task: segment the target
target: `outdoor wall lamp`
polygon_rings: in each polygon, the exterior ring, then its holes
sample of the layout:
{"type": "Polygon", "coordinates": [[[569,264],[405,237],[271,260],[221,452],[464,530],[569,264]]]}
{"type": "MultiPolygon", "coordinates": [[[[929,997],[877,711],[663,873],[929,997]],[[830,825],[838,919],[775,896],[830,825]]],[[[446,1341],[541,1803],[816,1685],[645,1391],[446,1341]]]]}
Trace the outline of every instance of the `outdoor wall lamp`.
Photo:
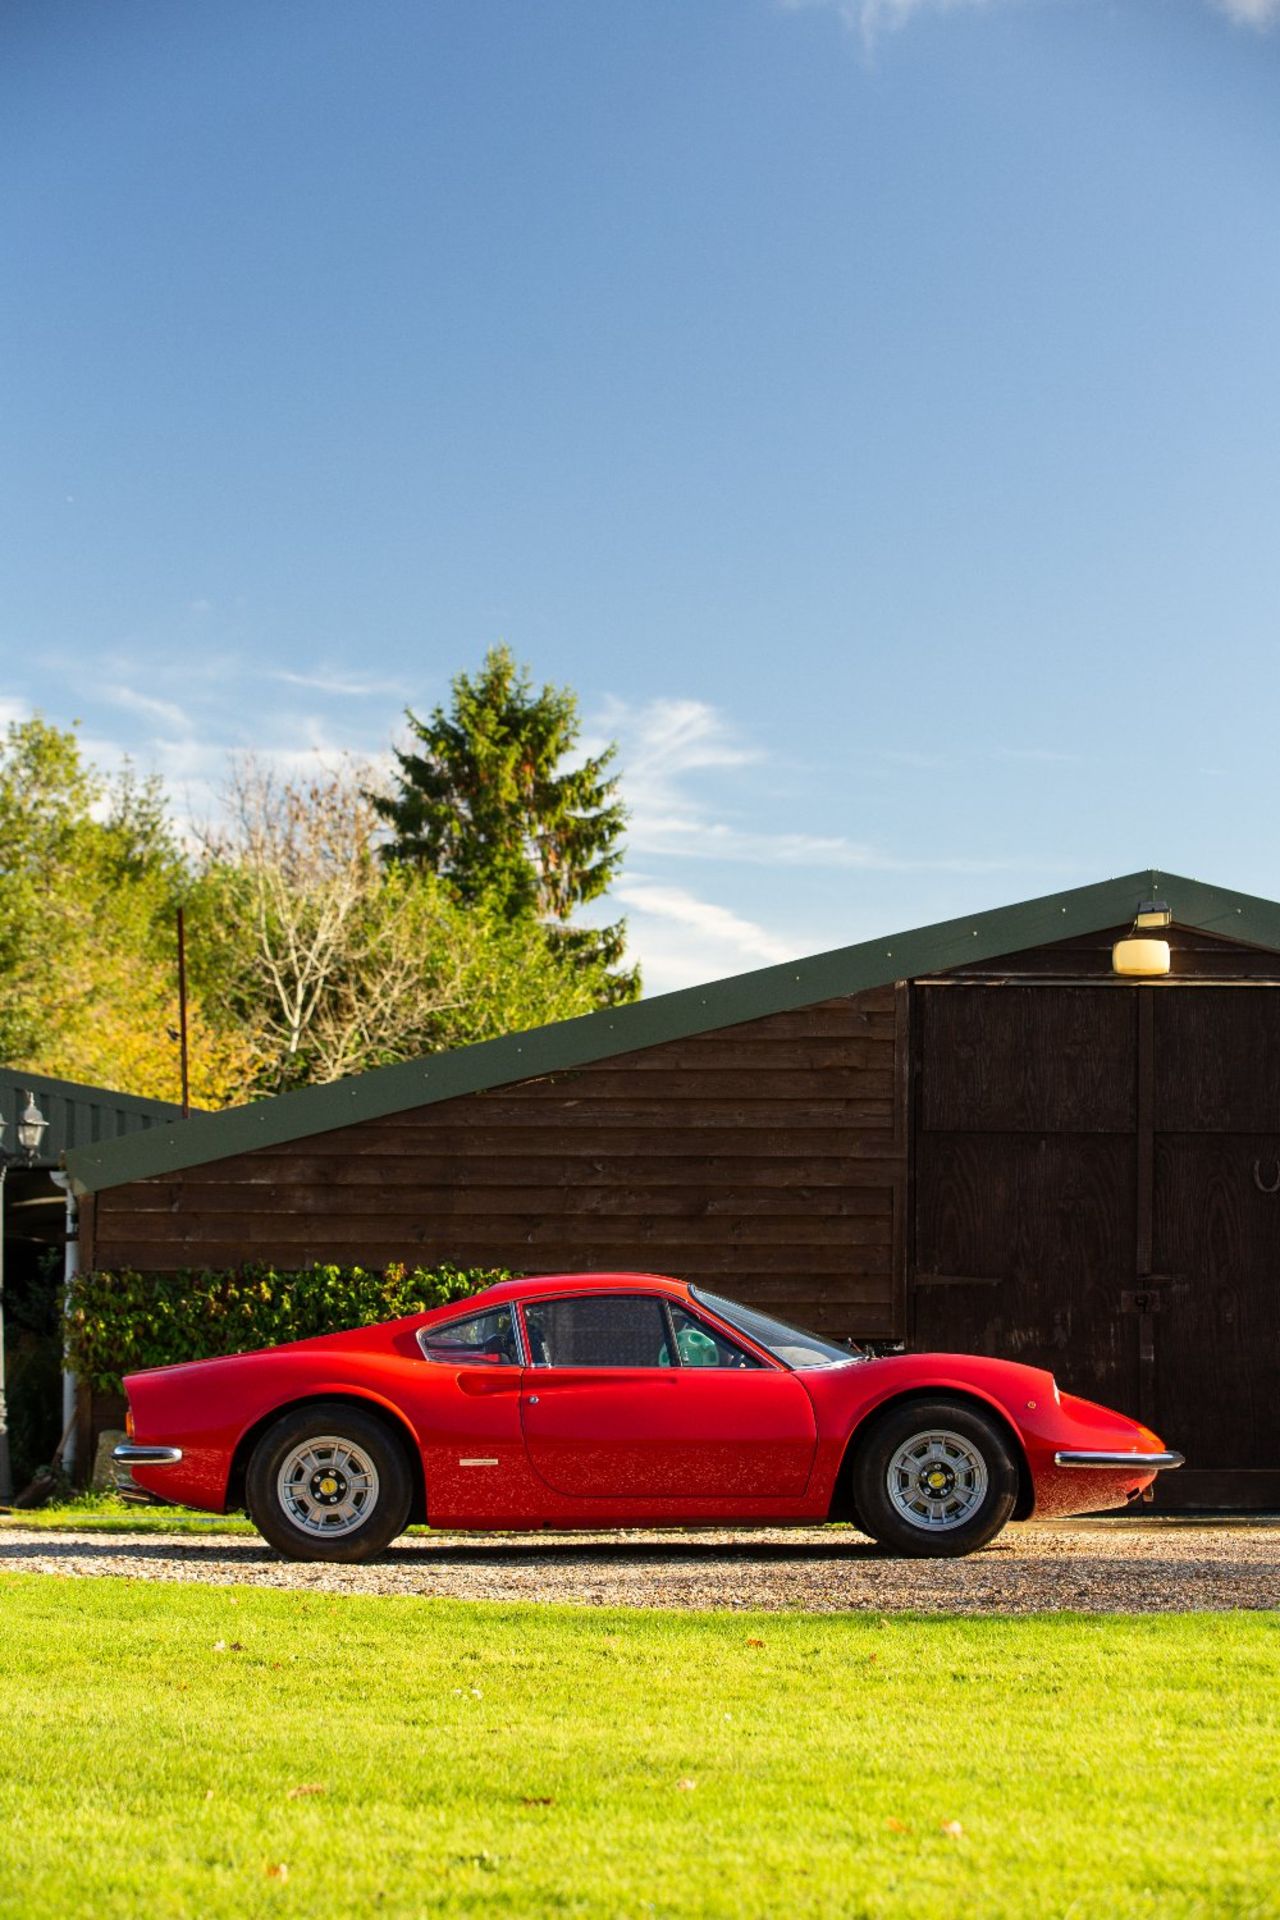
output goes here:
{"type": "Polygon", "coordinates": [[[1156,977],[1170,973],[1171,954],[1168,940],[1151,936],[1146,930],[1170,926],[1173,914],[1164,901],[1143,902],[1139,908],[1129,933],[1114,944],[1112,951],[1112,970],[1117,975],[1129,977],[1156,977]]]}
{"type": "MultiPolygon", "coordinates": [[[[18,1143],[28,1161],[34,1160],[38,1152],[49,1123],[39,1108],[33,1092],[28,1092],[26,1105],[19,1118],[16,1131],[18,1143]]],[[[2,1140],[4,1122],[0,1117],[0,1144],[2,1140]]]]}

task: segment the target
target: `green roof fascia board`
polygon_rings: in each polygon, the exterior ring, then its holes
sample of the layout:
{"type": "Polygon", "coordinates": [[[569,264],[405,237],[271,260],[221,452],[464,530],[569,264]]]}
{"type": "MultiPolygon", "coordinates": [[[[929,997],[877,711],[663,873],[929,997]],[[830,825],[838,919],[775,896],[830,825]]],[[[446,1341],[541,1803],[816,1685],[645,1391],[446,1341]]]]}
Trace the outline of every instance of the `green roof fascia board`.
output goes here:
{"type": "Polygon", "coordinates": [[[97,1105],[155,1119],[181,1117],[181,1103],[161,1100],[50,1076],[27,1069],[0,1065],[0,1082],[52,1098],[60,1098],[83,1105],[97,1105]]]}
{"type": "Polygon", "coordinates": [[[60,1165],[65,1155],[80,1146],[91,1146],[145,1130],[181,1117],[181,1108],[177,1103],[154,1100],[110,1089],[85,1085],[22,1068],[0,1066],[0,1117],[4,1122],[4,1144],[13,1149],[29,1094],[33,1094],[48,1126],[31,1164],[49,1170],[60,1165]]]}
{"type": "Polygon", "coordinates": [[[1149,870],[835,950],[442,1053],[430,1055],[333,1082],[67,1152],[67,1165],[78,1192],[90,1193],[333,1131],[352,1124],[582,1066],[851,993],[1012,953],[1074,934],[1100,931],[1130,921],[1141,901],[1157,894],[1168,902],[1178,923],[1280,949],[1280,904],[1149,870]]]}

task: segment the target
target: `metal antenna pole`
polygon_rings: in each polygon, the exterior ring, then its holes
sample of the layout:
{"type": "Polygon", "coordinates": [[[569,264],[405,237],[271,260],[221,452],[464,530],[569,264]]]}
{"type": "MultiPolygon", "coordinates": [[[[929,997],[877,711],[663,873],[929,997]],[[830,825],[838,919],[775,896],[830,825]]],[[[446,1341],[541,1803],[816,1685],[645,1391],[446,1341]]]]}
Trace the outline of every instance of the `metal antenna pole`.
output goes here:
{"type": "Polygon", "coordinates": [[[183,1118],[190,1117],[187,998],[185,944],[185,919],[184,910],[180,905],[177,909],[177,929],[181,1082],[181,1106],[183,1118]]]}

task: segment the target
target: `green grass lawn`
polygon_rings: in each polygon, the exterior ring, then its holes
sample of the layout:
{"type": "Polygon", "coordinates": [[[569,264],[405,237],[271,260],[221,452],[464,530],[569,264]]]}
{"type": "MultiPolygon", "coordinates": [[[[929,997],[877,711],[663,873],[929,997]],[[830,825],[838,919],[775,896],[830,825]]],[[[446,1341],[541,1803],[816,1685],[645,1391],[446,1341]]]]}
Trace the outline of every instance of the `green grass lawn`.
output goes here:
{"type": "MultiPolygon", "coordinates": [[[[74,1501],[28,1510],[0,1509],[0,1529],[10,1528],[43,1531],[98,1532],[118,1534],[157,1533],[187,1535],[229,1534],[261,1538],[243,1512],[221,1515],[184,1507],[127,1502],[112,1494],[78,1496],[74,1501]]],[[[429,1532],[426,1527],[413,1527],[405,1530],[413,1536],[429,1532]]]]}
{"type": "Polygon", "coordinates": [[[196,1534],[219,1533],[252,1534],[257,1532],[243,1514],[221,1516],[186,1508],[126,1502],[113,1495],[89,1495],[71,1502],[25,1511],[0,1511],[0,1528],[28,1528],[36,1530],[129,1533],[157,1532],[196,1534]]]}
{"type": "Polygon", "coordinates": [[[1035,1920],[1280,1914],[1280,1615],[1260,1614],[1004,1619],[701,1614],[457,1603],[15,1575],[0,1579],[0,1915],[162,1920],[163,1916],[507,1914],[809,1916],[1037,1916],[1035,1920]]]}

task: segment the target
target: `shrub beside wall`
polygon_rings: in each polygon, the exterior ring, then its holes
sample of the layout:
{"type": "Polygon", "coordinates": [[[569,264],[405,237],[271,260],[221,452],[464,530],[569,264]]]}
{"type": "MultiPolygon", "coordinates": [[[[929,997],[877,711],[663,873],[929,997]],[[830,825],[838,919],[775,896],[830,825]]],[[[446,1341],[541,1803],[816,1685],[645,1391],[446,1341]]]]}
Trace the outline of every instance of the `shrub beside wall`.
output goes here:
{"type": "Polygon", "coordinates": [[[73,1370],[96,1390],[118,1394],[123,1375],[145,1368],[234,1353],[398,1318],[466,1297],[510,1275],[500,1269],[411,1268],[399,1263],[381,1271],[319,1264],[291,1272],[256,1264],[229,1271],[188,1270],[171,1273],[87,1272],[76,1277],[68,1302],[66,1336],[73,1370]]]}

